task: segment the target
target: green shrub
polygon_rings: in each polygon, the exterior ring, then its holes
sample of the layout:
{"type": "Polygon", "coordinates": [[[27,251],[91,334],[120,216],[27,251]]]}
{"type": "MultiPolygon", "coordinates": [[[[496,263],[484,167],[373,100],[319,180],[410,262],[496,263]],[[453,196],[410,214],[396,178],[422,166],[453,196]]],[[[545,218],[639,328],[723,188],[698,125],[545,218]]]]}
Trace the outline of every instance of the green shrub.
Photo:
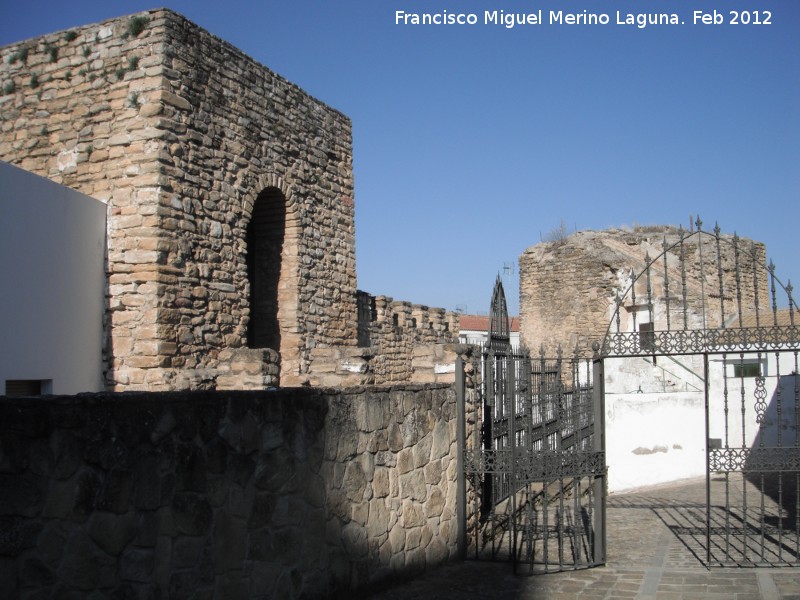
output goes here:
{"type": "Polygon", "coordinates": [[[23,63],[27,63],[27,59],[29,55],[30,49],[28,45],[23,46],[15,53],[10,57],[10,63],[13,64],[19,61],[23,63]]]}
{"type": "Polygon", "coordinates": [[[126,34],[131,37],[138,37],[144,30],[149,22],[149,18],[142,16],[135,16],[130,18],[128,22],[126,34]]]}

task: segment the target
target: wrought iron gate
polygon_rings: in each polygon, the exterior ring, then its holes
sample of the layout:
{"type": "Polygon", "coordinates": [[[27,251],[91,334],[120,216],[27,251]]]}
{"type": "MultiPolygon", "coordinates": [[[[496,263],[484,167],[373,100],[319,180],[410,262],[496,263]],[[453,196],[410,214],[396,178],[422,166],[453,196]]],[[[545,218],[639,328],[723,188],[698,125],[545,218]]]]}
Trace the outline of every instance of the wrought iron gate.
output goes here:
{"type": "Polygon", "coordinates": [[[654,366],[658,357],[681,357],[684,365],[693,363],[702,374],[706,440],[706,514],[703,529],[692,533],[704,538],[706,566],[779,566],[800,564],[800,377],[797,370],[800,335],[791,284],[784,286],[775,275],[775,266],[766,264],[763,248],[720,233],[719,227],[705,233],[698,218],[695,232],[680,231],[669,240],[664,236],[663,251],[654,260],[646,256],[644,269],[636,275],[631,271],[627,290],[616,298],[614,314],[599,351],[601,380],[606,358],[650,357],[654,366]]]}
{"type": "MultiPolygon", "coordinates": [[[[502,283],[498,277],[493,296],[488,341],[470,369],[474,375],[470,389],[461,380],[459,390],[461,443],[464,475],[461,492],[462,519],[469,534],[461,542],[475,558],[507,559],[531,573],[593,567],[605,563],[605,509],[606,487],[602,425],[604,418],[601,391],[593,386],[595,363],[576,356],[532,359],[527,351],[512,349],[509,340],[509,326],[502,283]]],[[[464,364],[457,365],[456,373],[464,373],[464,364]]]]}

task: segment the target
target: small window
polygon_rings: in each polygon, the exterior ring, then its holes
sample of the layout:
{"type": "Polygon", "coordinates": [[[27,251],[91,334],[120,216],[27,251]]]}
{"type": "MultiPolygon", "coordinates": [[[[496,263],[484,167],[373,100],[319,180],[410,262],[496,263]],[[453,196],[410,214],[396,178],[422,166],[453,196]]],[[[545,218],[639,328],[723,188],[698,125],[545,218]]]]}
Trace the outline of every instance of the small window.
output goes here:
{"type": "Polygon", "coordinates": [[[395,313],[395,314],[392,315],[392,320],[394,328],[399,326],[399,315],[395,313]]]}
{"type": "Polygon", "coordinates": [[[654,327],[652,322],[648,323],[639,323],[639,331],[640,345],[642,350],[648,352],[654,351],[655,347],[655,342],[654,327]]]}
{"type": "Polygon", "coordinates": [[[760,362],[741,362],[733,364],[734,376],[738,378],[748,378],[761,377],[762,375],[760,362]]]}
{"type": "Polygon", "coordinates": [[[37,396],[42,395],[42,380],[6,380],[5,385],[5,395],[11,397],[37,396]]]}
{"type": "Polygon", "coordinates": [[[416,328],[417,326],[417,320],[416,318],[412,318],[411,321],[411,328],[416,328]]]}

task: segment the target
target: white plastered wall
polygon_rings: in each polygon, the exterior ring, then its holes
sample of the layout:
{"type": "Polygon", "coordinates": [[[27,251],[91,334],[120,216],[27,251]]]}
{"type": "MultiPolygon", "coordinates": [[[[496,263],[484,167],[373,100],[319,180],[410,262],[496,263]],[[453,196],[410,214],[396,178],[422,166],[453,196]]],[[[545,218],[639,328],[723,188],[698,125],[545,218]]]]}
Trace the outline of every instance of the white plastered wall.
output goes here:
{"type": "MultiPolygon", "coordinates": [[[[615,492],[706,475],[706,416],[702,356],[665,357],[661,355],[654,366],[649,358],[606,359],[606,461],[609,466],[609,491],[615,492]]],[[[795,400],[797,352],[746,352],[744,360],[761,362],[764,379],[765,404],[764,417],[760,423],[756,411],[755,378],[736,378],[732,366],[739,361],[739,353],[710,355],[708,379],[709,399],[709,438],[724,446],[726,437],[731,448],[754,448],[762,442],[767,446],[792,446],[797,438],[795,400]],[[722,374],[727,370],[727,382],[722,374]]]]}
{"type": "Polygon", "coordinates": [[[0,161],[0,315],[0,394],[4,393],[6,380],[42,380],[46,382],[43,391],[58,394],[68,394],[103,390],[102,354],[105,283],[105,249],[106,207],[104,203],[46,179],[0,161]]]}

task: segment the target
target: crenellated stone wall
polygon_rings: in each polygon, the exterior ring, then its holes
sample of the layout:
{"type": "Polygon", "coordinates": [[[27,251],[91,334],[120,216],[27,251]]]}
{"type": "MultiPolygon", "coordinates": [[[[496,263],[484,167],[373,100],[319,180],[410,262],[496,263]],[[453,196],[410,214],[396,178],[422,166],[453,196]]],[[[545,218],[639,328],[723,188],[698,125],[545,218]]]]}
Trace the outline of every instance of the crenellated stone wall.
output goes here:
{"type": "Polygon", "coordinates": [[[379,384],[405,381],[432,382],[439,380],[435,360],[426,362],[419,357],[430,356],[441,358],[447,353],[447,361],[450,366],[454,364],[459,328],[459,315],[443,309],[413,304],[384,296],[373,296],[360,291],[358,296],[359,316],[359,345],[374,349],[370,369],[374,374],[374,381],[379,384]]]}
{"type": "Polygon", "coordinates": [[[169,10],[155,10],[53,34],[0,49],[0,158],[104,201],[108,206],[105,378],[108,390],[146,390],[259,388],[277,385],[340,385],[441,380],[434,366],[415,368],[413,355],[442,355],[436,344],[451,344],[458,336],[457,314],[356,291],[351,122],[345,117],[225,42],[169,10]]]}
{"type": "Polygon", "coordinates": [[[336,598],[455,559],[458,539],[456,484],[456,395],[451,385],[405,386],[326,390],[303,388],[255,392],[128,393],[0,400],[0,584],[7,597],[77,597],[91,594],[115,597],[189,597],[193,594],[225,598],[336,598]]]}
{"type": "Polygon", "coordinates": [[[254,317],[247,261],[249,226],[258,197],[270,206],[265,214],[281,228],[280,243],[271,319],[278,321],[281,383],[292,385],[307,371],[310,351],[319,346],[357,346],[351,121],[225,42],[169,10],[157,10],[53,34],[0,49],[0,158],[108,203],[108,254],[107,383],[114,390],[197,388],[213,387],[220,364],[220,351],[247,346],[247,333],[254,317]]]}

